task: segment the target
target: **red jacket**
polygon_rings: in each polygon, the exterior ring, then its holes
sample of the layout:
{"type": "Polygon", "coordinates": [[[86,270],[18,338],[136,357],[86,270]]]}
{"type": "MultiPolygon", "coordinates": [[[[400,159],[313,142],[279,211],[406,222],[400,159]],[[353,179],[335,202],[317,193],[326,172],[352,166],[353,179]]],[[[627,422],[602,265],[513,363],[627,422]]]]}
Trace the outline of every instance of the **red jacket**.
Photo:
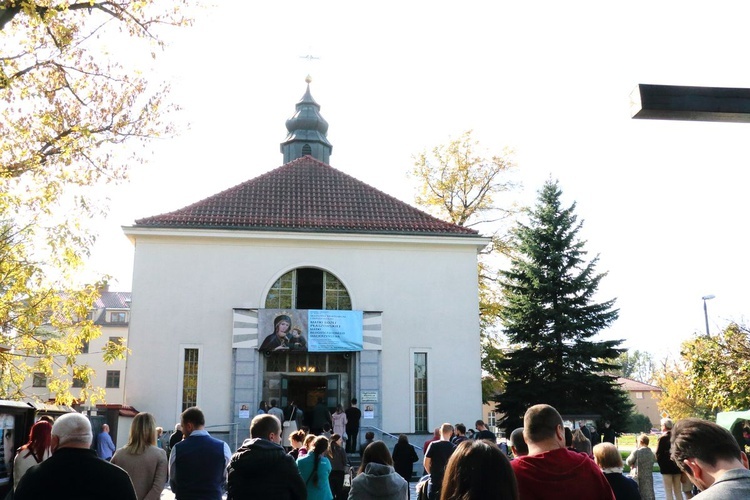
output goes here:
{"type": "Polygon", "coordinates": [[[512,460],[511,464],[517,479],[520,500],[541,500],[545,499],[566,500],[616,500],[612,490],[606,478],[597,465],[585,454],[562,448],[532,456],[525,456],[512,460]]]}

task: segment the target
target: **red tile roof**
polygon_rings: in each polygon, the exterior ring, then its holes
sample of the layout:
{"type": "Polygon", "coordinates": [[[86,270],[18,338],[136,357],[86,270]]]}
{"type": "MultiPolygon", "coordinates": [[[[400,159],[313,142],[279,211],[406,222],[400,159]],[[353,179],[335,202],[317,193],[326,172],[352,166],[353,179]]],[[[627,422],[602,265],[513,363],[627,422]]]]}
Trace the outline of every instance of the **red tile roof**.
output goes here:
{"type": "Polygon", "coordinates": [[[659,387],[652,385],[633,380],[628,378],[622,377],[617,377],[617,383],[621,385],[624,389],[628,391],[649,392],[662,392],[663,390],[659,387]]]}
{"type": "Polygon", "coordinates": [[[421,211],[309,156],[305,156],[255,178],[181,209],[169,213],[136,220],[136,226],[168,228],[242,229],[400,234],[463,236],[478,236],[477,231],[440,220],[421,211]]]}

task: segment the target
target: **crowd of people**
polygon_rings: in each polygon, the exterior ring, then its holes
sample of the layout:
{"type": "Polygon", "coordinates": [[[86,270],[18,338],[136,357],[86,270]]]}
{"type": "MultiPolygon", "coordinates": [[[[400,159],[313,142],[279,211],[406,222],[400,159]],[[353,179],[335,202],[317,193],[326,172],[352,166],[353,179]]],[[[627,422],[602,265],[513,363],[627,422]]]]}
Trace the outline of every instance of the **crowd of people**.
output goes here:
{"type": "MultiPolygon", "coordinates": [[[[390,498],[403,500],[409,497],[408,481],[396,469],[393,456],[384,442],[374,440],[373,434],[369,432],[361,448],[361,463],[356,473],[350,469],[348,455],[343,447],[342,434],[325,429],[320,434],[306,433],[306,429],[299,429],[290,435],[288,440],[291,450],[287,451],[282,445],[282,426],[280,420],[269,414],[258,414],[253,418],[250,428],[250,436],[230,459],[227,469],[227,499],[240,500],[260,498],[287,499],[328,500],[346,498],[390,498]]],[[[172,485],[178,499],[194,497],[181,496],[178,485],[172,485]]],[[[412,463],[417,459],[414,453],[414,460],[409,463],[409,476],[412,463]]],[[[221,497],[200,497],[212,499],[221,497]]]]}
{"type": "Polygon", "coordinates": [[[663,430],[656,456],[650,449],[648,436],[640,435],[637,447],[627,459],[632,468],[632,478],[623,474],[623,461],[619,451],[606,434],[604,441],[592,447],[590,438],[583,433],[584,425],[574,431],[564,426],[560,413],[548,405],[536,405],[528,409],[524,417],[524,426],[511,432],[509,438],[512,459],[492,440],[465,438],[458,425],[444,424],[439,428],[437,440],[428,442],[424,460],[426,475],[417,486],[419,500],[528,499],[582,499],[633,500],[654,498],[653,465],[658,460],[660,464],[668,500],[682,500],[684,491],[687,499],[693,496],[678,478],[683,475],[701,492],[694,497],[701,500],[750,498],[750,472],[746,455],[730,432],[714,423],[698,419],[684,419],[673,425],[668,418],[662,422],[663,430]],[[675,475],[663,460],[668,460],[676,469],[675,475]],[[674,486],[666,490],[668,482],[674,486]]]}
{"type": "MultiPolygon", "coordinates": [[[[65,414],[52,423],[47,419],[36,422],[30,432],[29,441],[17,450],[13,467],[15,500],[51,498],[68,499],[107,498],[117,500],[156,500],[168,482],[177,500],[220,500],[226,490],[228,500],[270,499],[291,500],[377,499],[408,500],[413,465],[419,459],[406,435],[401,435],[392,452],[370,432],[360,448],[361,464],[356,472],[351,469],[341,433],[348,430],[343,419],[316,435],[303,427],[290,433],[285,444],[283,420],[272,412],[256,414],[250,425],[250,436],[234,454],[225,442],[208,435],[202,411],[197,406],[183,411],[177,431],[180,436],[165,454],[166,438],[150,413],[140,413],[133,419],[127,444],[111,453],[109,429],[104,426],[94,440],[90,419],[78,413],[65,414]]],[[[510,451],[503,449],[481,420],[476,422],[477,433],[469,433],[463,424],[444,423],[425,445],[423,462],[425,474],[416,486],[418,500],[543,499],[586,499],[629,500],[654,498],[652,466],[658,461],[668,500],[682,500],[684,477],[701,492],[694,497],[700,500],[750,498],[750,472],[747,457],[732,433],[712,422],[698,419],[663,420],[656,455],[650,450],[648,436],[639,436],[637,447],[626,460],[634,472],[631,477],[623,474],[623,460],[615,444],[605,441],[593,446],[580,427],[571,433],[554,407],[542,404],[527,409],[522,427],[509,434],[510,451]]],[[[345,414],[339,406],[336,413],[345,414]]]]}

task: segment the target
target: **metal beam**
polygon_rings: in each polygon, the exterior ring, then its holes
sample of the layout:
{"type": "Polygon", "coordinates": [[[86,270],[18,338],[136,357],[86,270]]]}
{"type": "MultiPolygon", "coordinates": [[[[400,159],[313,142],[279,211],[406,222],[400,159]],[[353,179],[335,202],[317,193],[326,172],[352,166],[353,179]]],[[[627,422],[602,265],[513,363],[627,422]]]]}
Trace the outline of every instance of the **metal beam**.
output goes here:
{"type": "Polygon", "coordinates": [[[638,119],[653,119],[722,122],[750,122],[750,88],[733,88],[701,87],[639,84],[631,94],[631,117],[638,119]]]}

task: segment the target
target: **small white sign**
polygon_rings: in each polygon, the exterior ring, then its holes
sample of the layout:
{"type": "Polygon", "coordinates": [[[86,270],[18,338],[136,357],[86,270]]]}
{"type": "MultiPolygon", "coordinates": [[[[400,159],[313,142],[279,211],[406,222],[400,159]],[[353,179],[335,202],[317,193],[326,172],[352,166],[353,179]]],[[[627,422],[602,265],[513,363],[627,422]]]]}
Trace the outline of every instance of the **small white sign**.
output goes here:
{"type": "Polygon", "coordinates": [[[378,391],[361,391],[360,403],[364,404],[367,403],[375,403],[379,402],[379,396],[378,391]]]}

